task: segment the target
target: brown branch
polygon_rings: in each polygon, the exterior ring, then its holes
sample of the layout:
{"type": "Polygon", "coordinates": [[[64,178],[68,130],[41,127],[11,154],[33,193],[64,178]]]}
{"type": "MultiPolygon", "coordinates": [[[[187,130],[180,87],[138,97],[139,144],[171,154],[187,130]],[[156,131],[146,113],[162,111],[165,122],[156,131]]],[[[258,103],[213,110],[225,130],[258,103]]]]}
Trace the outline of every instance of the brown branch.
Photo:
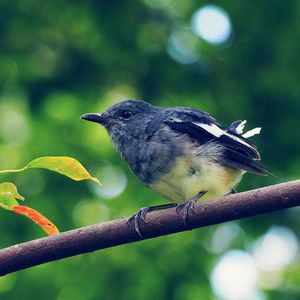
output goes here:
{"type": "MultiPolygon", "coordinates": [[[[125,218],[89,226],[65,232],[52,236],[34,240],[13,246],[0,250],[0,275],[3,275],[48,262],[80,254],[141,240],[135,231],[132,223],[127,223],[128,218],[125,218]]],[[[290,182],[267,187],[224,197],[215,200],[197,203],[195,207],[195,214],[191,214],[189,220],[192,229],[228,221],[235,220],[247,217],[270,212],[300,205],[300,180],[290,182]]],[[[145,239],[151,238],[178,232],[185,231],[182,220],[182,215],[176,213],[175,208],[158,211],[147,214],[146,218],[146,222],[142,227],[145,239]]]]}

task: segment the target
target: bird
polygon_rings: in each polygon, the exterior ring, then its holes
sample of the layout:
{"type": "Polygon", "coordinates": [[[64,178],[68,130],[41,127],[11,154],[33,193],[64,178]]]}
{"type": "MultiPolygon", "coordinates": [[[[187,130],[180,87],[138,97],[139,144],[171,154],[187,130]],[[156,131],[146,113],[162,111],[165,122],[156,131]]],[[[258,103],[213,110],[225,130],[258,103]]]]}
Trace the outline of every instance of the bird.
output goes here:
{"type": "Polygon", "coordinates": [[[272,174],[260,161],[260,155],[256,146],[247,138],[260,133],[261,127],[255,128],[243,134],[246,120],[236,120],[228,127],[221,126],[209,113],[194,108],[182,107],[173,107],[167,108],[156,106],[142,100],[129,100],[122,101],[113,105],[101,113],[87,113],[82,115],[81,119],[98,123],[106,128],[113,144],[131,170],[140,180],[147,187],[166,198],[171,204],[152,207],[143,207],[128,220],[134,220],[135,230],[142,237],[141,225],[149,211],[175,205],[177,212],[183,211],[183,225],[188,228],[188,217],[190,212],[194,212],[194,205],[199,199],[206,200],[236,192],[235,188],[246,172],[262,175],[272,174]]]}

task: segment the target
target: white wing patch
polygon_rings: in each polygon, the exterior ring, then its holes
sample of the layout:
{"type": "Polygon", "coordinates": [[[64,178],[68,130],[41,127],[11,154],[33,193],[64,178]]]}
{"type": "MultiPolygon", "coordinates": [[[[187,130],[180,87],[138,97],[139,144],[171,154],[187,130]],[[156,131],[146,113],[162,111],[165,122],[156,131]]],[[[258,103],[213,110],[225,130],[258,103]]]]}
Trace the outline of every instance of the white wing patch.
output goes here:
{"type": "Polygon", "coordinates": [[[235,128],[236,133],[241,134],[242,134],[245,126],[247,122],[248,121],[244,120],[236,127],[236,130],[235,128]]]}
{"type": "Polygon", "coordinates": [[[236,132],[237,133],[241,135],[245,138],[248,138],[258,134],[260,134],[261,128],[262,127],[257,127],[251,130],[250,130],[243,134],[243,131],[245,126],[247,122],[248,121],[244,120],[243,121],[242,120],[238,126],[237,126],[235,130],[236,132]]]}
{"type": "Polygon", "coordinates": [[[242,135],[244,138],[248,138],[253,136],[259,134],[261,130],[261,127],[257,127],[253,129],[248,131],[242,135]]]}
{"type": "MultiPolygon", "coordinates": [[[[224,130],[215,124],[211,123],[212,124],[194,123],[196,125],[204,129],[216,137],[221,137],[219,136],[225,135],[232,139],[244,145],[249,148],[252,148],[253,150],[253,147],[243,140],[241,139],[237,136],[230,134],[228,131],[224,130]]],[[[248,134],[250,132],[248,132],[244,134],[248,134]]],[[[251,135],[251,132],[250,133],[251,135]]]]}
{"type": "Polygon", "coordinates": [[[225,131],[216,125],[212,123],[211,124],[197,123],[195,122],[194,124],[202,128],[216,137],[220,137],[222,135],[226,134],[226,131],[225,131]]]}
{"type": "MultiPolygon", "coordinates": [[[[195,122],[195,125],[200,127],[208,132],[217,138],[221,137],[222,135],[227,137],[243,145],[248,148],[253,150],[257,155],[259,158],[259,154],[257,152],[256,148],[250,144],[248,142],[237,136],[232,134],[226,130],[225,130],[221,128],[217,125],[212,123],[211,124],[207,124],[195,122]]],[[[257,127],[241,135],[243,138],[247,138],[260,133],[261,128],[257,127]]],[[[242,132],[242,131],[246,123],[245,119],[240,125],[239,123],[238,130],[242,132]]]]}

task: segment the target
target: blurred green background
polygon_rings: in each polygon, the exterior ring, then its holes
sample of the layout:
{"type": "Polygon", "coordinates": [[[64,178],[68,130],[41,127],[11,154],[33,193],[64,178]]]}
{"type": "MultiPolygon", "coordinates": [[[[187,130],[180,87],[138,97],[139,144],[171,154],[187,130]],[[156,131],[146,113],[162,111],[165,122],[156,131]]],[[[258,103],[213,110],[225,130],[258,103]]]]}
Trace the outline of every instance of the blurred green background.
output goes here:
{"type": "MultiPolygon", "coordinates": [[[[248,128],[263,126],[262,135],[253,138],[262,155],[262,162],[276,174],[276,178],[246,175],[237,190],[241,191],[299,178],[300,155],[299,115],[300,107],[300,22],[300,2],[295,0],[235,1],[148,0],[122,1],[72,1],[0,0],[0,169],[21,167],[33,158],[48,155],[67,155],[79,159],[91,173],[102,180],[104,188],[99,190],[95,185],[84,182],[77,183],[57,174],[38,170],[29,170],[20,174],[7,176],[1,175],[1,181],[11,181],[17,184],[20,193],[26,197],[26,204],[45,214],[63,231],[132,214],[143,206],[164,203],[164,199],[145,188],[131,173],[115,151],[104,129],[78,119],[82,113],[101,111],[117,101],[130,98],[143,99],[160,106],[190,106],[207,111],[227,126],[235,119],[248,119],[248,128]]],[[[288,210],[114,248],[50,263],[0,278],[0,299],[40,299],[46,300],[103,299],[170,299],[183,300],[206,299],[252,300],[300,298],[300,267],[299,260],[300,210],[296,208],[288,210]]],[[[0,209],[0,244],[1,248],[44,236],[42,230],[28,219],[0,209]]]]}

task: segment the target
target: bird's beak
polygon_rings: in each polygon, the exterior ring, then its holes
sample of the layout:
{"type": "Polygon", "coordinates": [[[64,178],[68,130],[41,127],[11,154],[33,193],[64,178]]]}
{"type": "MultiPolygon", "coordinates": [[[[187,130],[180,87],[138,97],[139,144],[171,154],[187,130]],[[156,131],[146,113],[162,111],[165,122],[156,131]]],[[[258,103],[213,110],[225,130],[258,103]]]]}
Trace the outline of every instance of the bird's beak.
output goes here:
{"type": "Polygon", "coordinates": [[[104,125],[107,123],[107,118],[102,115],[104,114],[98,113],[89,113],[82,115],[80,118],[85,120],[98,123],[104,125]]]}

